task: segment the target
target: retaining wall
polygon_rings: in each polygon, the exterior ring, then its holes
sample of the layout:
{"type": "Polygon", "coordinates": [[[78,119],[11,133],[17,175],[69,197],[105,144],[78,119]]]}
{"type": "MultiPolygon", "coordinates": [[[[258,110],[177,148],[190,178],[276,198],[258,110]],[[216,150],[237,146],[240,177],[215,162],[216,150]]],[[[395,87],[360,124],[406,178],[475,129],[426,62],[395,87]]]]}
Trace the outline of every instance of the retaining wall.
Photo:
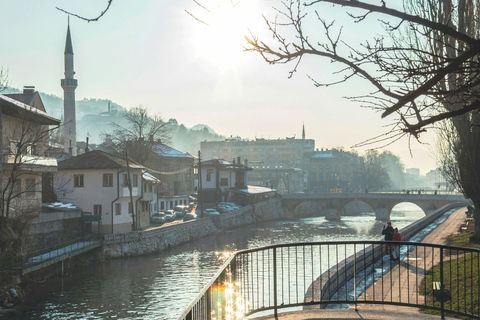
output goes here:
{"type": "MultiPolygon", "coordinates": [[[[321,296],[314,299],[318,300],[327,301],[348,281],[353,278],[355,270],[358,273],[370,265],[374,261],[374,257],[381,257],[382,253],[382,246],[377,246],[374,247],[370,246],[356,253],[356,263],[353,255],[334,266],[325,272],[311,284],[306,293],[305,297],[311,297],[312,292],[319,292],[321,296]]],[[[468,201],[463,203],[455,203],[447,205],[401,229],[402,241],[408,241],[411,237],[430,224],[435,220],[444,214],[447,210],[460,208],[469,204],[468,201]]]]}
{"type": "Polygon", "coordinates": [[[222,231],[247,225],[260,221],[277,219],[284,216],[284,212],[281,206],[281,198],[276,198],[263,202],[247,206],[233,212],[186,222],[161,227],[144,231],[121,233],[104,235],[103,248],[104,258],[111,258],[127,256],[135,256],[156,253],[171,247],[222,231]]]}

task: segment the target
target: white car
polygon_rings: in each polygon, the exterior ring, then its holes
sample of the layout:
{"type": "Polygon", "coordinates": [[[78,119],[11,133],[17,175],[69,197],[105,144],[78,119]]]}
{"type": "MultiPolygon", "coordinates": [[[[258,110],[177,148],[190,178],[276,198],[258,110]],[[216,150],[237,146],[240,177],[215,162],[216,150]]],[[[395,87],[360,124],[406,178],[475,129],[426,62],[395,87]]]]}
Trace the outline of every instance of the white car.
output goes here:
{"type": "Polygon", "coordinates": [[[214,209],[205,209],[203,212],[203,216],[205,217],[213,215],[217,215],[221,214],[216,210],[214,209]]]}
{"type": "Polygon", "coordinates": [[[217,205],[220,206],[227,206],[233,209],[234,210],[240,209],[242,207],[232,202],[221,202],[217,205]]]}

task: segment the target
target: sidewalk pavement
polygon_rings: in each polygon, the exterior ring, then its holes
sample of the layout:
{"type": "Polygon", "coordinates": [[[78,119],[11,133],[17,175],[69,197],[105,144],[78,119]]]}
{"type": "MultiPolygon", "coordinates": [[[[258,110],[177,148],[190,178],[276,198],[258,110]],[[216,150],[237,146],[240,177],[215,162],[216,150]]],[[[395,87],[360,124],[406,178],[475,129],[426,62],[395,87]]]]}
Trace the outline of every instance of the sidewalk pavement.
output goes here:
{"type": "MultiPolygon", "coordinates": [[[[417,308],[392,305],[374,304],[357,304],[358,312],[352,308],[348,309],[323,309],[283,313],[279,313],[278,320],[298,320],[335,319],[373,319],[383,320],[394,319],[410,320],[423,319],[439,319],[442,317],[438,316],[424,314],[417,308]]],[[[364,299],[364,294],[371,299],[374,293],[377,300],[381,300],[381,293],[386,297],[397,297],[397,302],[401,302],[414,301],[420,304],[424,303],[424,296],[412,290],[410,296],[406,295],[409,291],[408,288],[418,287],[424,277],[406,276],[409,272],[408,263],[403,264],[399,264],[381,278],[375,284],[381,285],[384,281],[389,283],[393,280],[392,286],[383,290],[378,290],[372,293],[372,286],[360,296],[358,300],[364,299]],[[397,295],[401,288],[402,295],[397,295]]],[[[449,218],[430,233],[422,242],[427,243],[446,244],[446,237],[457,232],[465,221],[465,208],[460,208],[451,214],[449,218]]],[[[432,258],[427,258],[425,272],[435,265],[439,263],[440,259],[438,249],[432,258]]],[[[273,316],[258,317],[254,320],[260,320],[275,319],[273,316]]],[[[417,256],[414,250],[409,256],[413,260],[417,256]]],[[[427,250],[427,255],[430,257],[432,252],[427,250]]],[[[408,258],[402,260],[408,260],[408,258]]]]}

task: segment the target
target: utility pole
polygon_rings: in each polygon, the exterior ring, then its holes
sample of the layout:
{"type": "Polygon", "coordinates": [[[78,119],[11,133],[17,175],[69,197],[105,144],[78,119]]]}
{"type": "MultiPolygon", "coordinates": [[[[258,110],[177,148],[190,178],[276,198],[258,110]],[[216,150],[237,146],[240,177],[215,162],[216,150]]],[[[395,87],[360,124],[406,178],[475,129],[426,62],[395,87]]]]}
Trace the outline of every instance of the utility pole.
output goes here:
{"type": "MultiPolygon", "coordinates": [[[[125,154],[127,169],[127,180],[128,184],[127,185],[129,190],[131,207],[132,213],[132,231],[135,231],[136,229],[135,209],[134,206],[132,191],[132,187],[130,179],[129,163],[128,159],[128,155],[127,150],[125,150],[125,154]]],[[[130,211],[130,206],[128,206],[128,211],[130,211]]]]}
{"type": "Polygon", "coordinates": [[[200,206],[200,217],[203,218],[203,205],[202,184],[201,165],[201,153],[199,149],[198,154],[198,171],[199,187],[198,194],[200,206]]]}

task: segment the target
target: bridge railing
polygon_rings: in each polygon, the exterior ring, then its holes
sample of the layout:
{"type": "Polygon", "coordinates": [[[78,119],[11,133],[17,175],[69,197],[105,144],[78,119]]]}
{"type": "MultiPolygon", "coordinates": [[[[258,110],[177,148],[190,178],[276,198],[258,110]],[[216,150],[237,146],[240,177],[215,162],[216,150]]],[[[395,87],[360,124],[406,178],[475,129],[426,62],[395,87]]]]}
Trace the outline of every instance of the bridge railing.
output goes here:
{"type": "Polygon", "coordinates": [[[235,252],[180,316],[178,320],[189,319],[242,319],[257,312],[269,310],[276,315],[279,310],[285,308],[308,308],[317,304],[322,308],[334,304],[392,304],[434,310],[442,314],[453,314],[480,319],[480,308],[478,279],[480,278],[480,250],[475,249],[407,242],[360,241],[324,242],[276,245],[235,252]],[[396,261],[390,257],[390,249],[395,250],[393,244],[398,244],[400,258],[396,261]],[[434,272],[426,274],[431,265],[437,265],[434,272]]]}
{"type": "Polygon", "coordinates": [[[51,246],[36,250],[29,251],[20,258],[20,261],[9,261],[11,262],[4,261],[0,266],[3,269],[19,269],[42,263],[49,260],[60,257],[65,254],[74,252],[100,243],[101,241],[101,236],[94,234],[86,236],[51,246]]]}

